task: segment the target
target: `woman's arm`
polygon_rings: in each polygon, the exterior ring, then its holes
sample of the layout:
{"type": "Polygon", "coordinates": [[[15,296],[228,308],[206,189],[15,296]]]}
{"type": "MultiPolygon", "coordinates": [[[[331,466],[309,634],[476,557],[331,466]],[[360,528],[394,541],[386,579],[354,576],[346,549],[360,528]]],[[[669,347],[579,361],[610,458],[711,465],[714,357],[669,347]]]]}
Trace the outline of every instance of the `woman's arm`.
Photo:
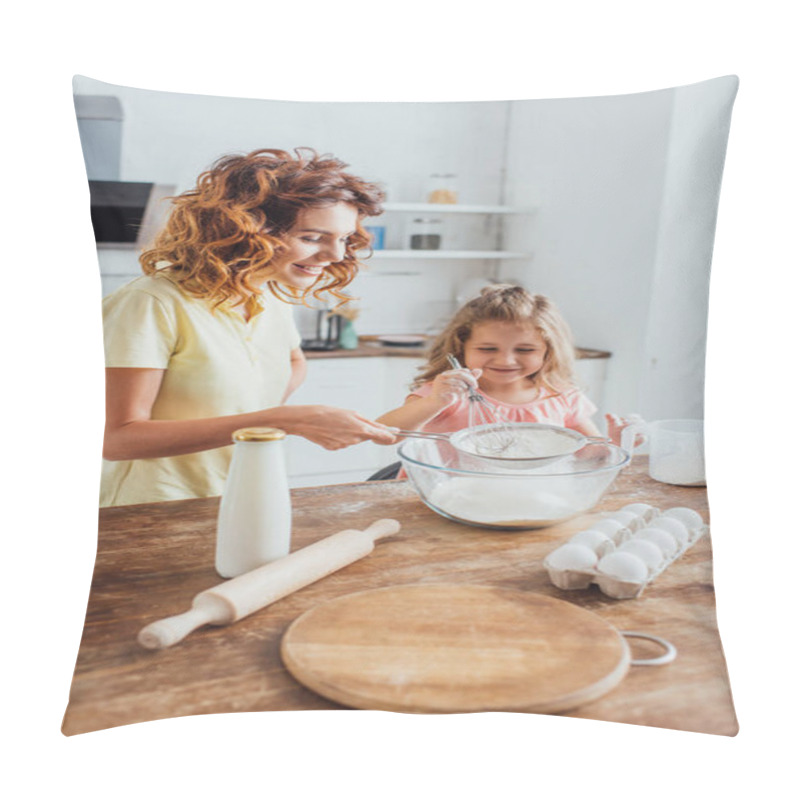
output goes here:
{"type": "Polygon", "coordinates": [[[282,403],[285,403],[288,398],[304,381],[307,373],[307,361],[301,348],[298,347],[291,351],[290,357],[291,363],[291,376],[285,393],[282,399],[282,403]]]}
{"type": "Polygon", "coordinates": [[[183,455],[229,445],[233,431],[242,427],[264,426],[280,428],[290,434],[301,436],[327,449],[334,450],[367,440],[382,444],[393,444],[397,438],[382,425],[371,421],[352,411],[325,406],[281,406],[238,415],[198,419],[176,420],[152,420],[151,414],[165,371],[160,369],[108,368],[106,372],[106,422],[103,451],[103,457],[108,460],[125,460],[183,455]]]}

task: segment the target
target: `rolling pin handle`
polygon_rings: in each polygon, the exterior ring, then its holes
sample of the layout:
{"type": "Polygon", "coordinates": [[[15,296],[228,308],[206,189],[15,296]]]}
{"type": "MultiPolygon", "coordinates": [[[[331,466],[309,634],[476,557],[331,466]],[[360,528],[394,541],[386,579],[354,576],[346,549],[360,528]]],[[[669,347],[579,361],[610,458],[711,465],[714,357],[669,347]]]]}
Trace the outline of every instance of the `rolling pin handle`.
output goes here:
{"type": "Polygon", "coordinates": [[[164,649],[184,639],[189,633],[206,624],[221,625],[231,623],[235,617],[234,612],[225,598],[215,596],[209,592],[202,592],[194,598],[191,609],[181,614],[162,619],[150,624],[141,630],[138,636],[138,642],[147,649],[164,649]]]}
{"type": "Polygon", "coordinates": [[[391,519],[381,519],[374,522],[364,529],[364,533],[368,534],[372,537],[373,541],[395,534],[400,530],[400,524],[397,520],[391,519]]]}

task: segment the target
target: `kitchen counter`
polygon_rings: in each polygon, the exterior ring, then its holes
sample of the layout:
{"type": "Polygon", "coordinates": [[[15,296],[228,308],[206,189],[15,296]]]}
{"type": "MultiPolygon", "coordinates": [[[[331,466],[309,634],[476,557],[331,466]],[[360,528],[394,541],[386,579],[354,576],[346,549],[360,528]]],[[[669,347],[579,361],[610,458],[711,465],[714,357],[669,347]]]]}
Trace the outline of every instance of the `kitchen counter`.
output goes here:
{"type": "MultiPolygon", "coordinates": [[[[303,350],[307,359],[332,358],[346,358],[386,356],[393,357],[421,358],[425,356],[425,346],[388,346],[381,343],[378,336],[359,336],[359,344],[357,348],[348,350],[342,349],[318,351],[314,350],[303,350]]],[[[585,348],[576,348],[576,356],[580,359],[606,359],[611,357],[611,353],[607,351],[585,348]]]]}
{"type": "MultiPolygon", "coordinates": [[[[405,480],[293,489],[293,549],[298,549],[346,528],[362,528],[380,518],[396,518],[402,526],[398,534],[378,542],[372,554],[228,627],[203,627],[170,649],[147,651],[136,642],[137,633],[151,621],[188,610],[194,595],[221,582],[213,568],[218,498],[212,498],[100,509],[97,558],[63,732],[70,735],[144,721],[189,715],[249,711],[342,708],[298,684],[284,667],[278,654],[281,638],[288,625],[301,614],[327,600],[363,590],[413,583],[454,583],[485,584],[553,596],[592,610],[620,630],[640,631],[665,638],[675,645],[679,655],[673,663],[658,667],[632,667],[622,683],[605,696],[564,715],[734,736],[737,726],[715,614],[710,538],[705,536],[655,580],[637,600],[616,601],[593,587],[567,593],[551,585],[541,561],[570,534],[585,527],[603,511],[615,510],[630,502],[646,502],[661,508],[687,505],[709,520],[706,489],[662,485],[648,478],[643,457],[635,457],[594,512],[547,529],[508,533],[460,525],[440,517],[425,506],[405,480]]],[[[630,643],[635,657],[647,658],[657,654],[653,645],[630,643]]]]}

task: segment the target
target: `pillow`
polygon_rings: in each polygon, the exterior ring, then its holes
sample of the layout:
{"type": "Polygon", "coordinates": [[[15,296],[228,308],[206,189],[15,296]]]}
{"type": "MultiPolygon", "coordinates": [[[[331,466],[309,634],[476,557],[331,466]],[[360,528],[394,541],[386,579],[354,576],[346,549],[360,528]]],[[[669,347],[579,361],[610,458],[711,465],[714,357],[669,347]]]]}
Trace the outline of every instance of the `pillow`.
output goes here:
{"type": "MultiPolygon", "coordinates": [[[[729,124],[738,82],[732,75],[688,86],[630,95],[573,99],[432,103],[312,103],[174,94],[117,86],[76,75],[74,89],[104,295],[118,310],[120,293],[141,274],[137,257],[165,222],[171,196],[193,188],[197,176],[224,154],[306,147],[344,159],[352,173],[385,187],[386,212],[370,222],[374,250],[348,291],[357,298],[347,319],[362,336],[353,349],[311,350],[329,309],[319,302],[294,308],[295,333],[284,325],[281,341],[308,344],[308,378],[290,402],[360,408],[372,419],[402,403],[424,354],[416,345],[444,328],[457,307],[488,286],[513,283],[554,300],[575,335],[578,387],[603,414],[640,417],[635,429],[644,441],[630,459],[620,449],[617,480],[568,514],[520,525],[515,535],[423,505],[421,478],[387,482],[366,479],[398,456],[374,444],[331,453],[294,436],[287,443],[295,552],[346,529],[364,529],[380,518],[397,517],[401,529],[385,541],[333,544],[320,555],[307,551],[304,578],[283,586],[281,577],[247,579],[261,587],[205,592],[223,582],[214,569],[217,511],[228,462],[205,460],[197,497],[171,492],[174,473],[152,470],[153,496],[106,494],[86,623],[62,731],[70,735],[151,720],[210,713],[351,707],[400,711],[529,711],[732,736],[738,729],[716,624],[702,442],[705,338],[711,254],[729,124]],[[587,627],[579,638],[557,626],[536,643],[527,634],[487,639],[484,650],[470,637],[473,630],[525,630],[538,601],[551,621],[576,615],[587,627]],[[646,580],[603,569],[603,550],[627,550],[619,561],[647,567],[646,550],[625,547],[646,526],[663,532],[649,543],[663,548],[646,580]],[[540,692],[492,692],[491,681],[513,688],[516,675],[564,638],[568,656],[541,679],[540,692]],[[560,571],[550,553],[589,528],[598,531],[594,562],[560,571]],[[375,626],[381,615],[407,621],[422,595],[401,584],[421,584],[443,594],[427,627],[375,626]],[[150,623],[187,612],[198,595],[198,610],[152,640],[139,634],[150,623]],[[347,598],[368,590],[371,614],[344,618],[347,598]],[[494,587],[465,615],[465,604],[484,586],[494,587]],[[629,630],[658,638],[648,644],[619,636],[629,630]],[[662,651],[668,664],[639,665],[662,651]],[[304,656],[324,652],[321,664],[304,656]]],[[[135,312],[123,332],[141,351],[153,352],[143,331],[156,330],[183,346],[169,313],[172,288],[135,312]]],[[[534,482],[514,475],[514,503],[534,482]]],[[[136,461],[116,461],[106,474],[136,470],[136,461]]],[[[264,311],[286,319],[279,297],[264,311]]]]}

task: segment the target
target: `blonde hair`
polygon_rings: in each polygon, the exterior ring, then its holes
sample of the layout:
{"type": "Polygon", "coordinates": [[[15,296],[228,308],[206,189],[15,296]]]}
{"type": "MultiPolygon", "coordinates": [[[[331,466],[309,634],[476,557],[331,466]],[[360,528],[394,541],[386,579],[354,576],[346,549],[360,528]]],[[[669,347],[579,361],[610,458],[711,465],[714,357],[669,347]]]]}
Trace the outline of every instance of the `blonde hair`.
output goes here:
{"type": "Polygon", "coordinates": [[[428,352],[428,361],[412,384],[412,388],[416,388],[451,368],[447,360],[448,354],[453,354],[463,365],[465,346],[476,325],[488,322],[506,322],[531,326],[540,333],[546,344],[547,350],[541,369],[529,377],[533,386],[546,391],[560,393],[575,386],[573,373],[575,352],[571,330],[553,302],[546,296],[531,293],[519,285],[497,284],[483,289],[480,295],[462,306],[434,341],[428,352]]]}
{"type": "Polygon", "coordinates": [[[343,202],[353,206],[359,214],[355,233],[348,238],[343,259],[327,267],[315,284],[303,293],[268,281],[268,289],[279,299],[304,301],[308,293],[318,298],[327,292],[345,303],[348,298],[340,290],[352,281],[361,265],[355,256],[358,251],[369,247],[369,238],[361,224],[363,217],[381,214],[384,194],[381,187],[345,172],[345,163],[329,155],[319,155],[311,148],[296,148],[293,155],[281,150],[263,149],[244,155],[224,156],[199,176],[195,187],[172,199],[173,209],[166,225],[157,237],[152,248],[142,253],[139,260],[146,274],[164,273],[189,294],[210,299],[215,307],[228,300],[238,304],[252,304],[261,291],[252,278],[267,266],[285,247],[281,238],[291,229],[300,210],[343,202]]]}

